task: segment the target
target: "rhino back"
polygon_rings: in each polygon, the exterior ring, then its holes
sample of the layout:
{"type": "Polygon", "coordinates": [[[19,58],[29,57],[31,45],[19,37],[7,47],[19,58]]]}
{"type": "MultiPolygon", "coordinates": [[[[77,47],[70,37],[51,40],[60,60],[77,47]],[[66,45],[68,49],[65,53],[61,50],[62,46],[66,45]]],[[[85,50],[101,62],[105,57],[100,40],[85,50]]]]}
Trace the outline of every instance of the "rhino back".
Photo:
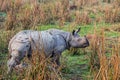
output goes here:
{"type": "Polygon", "coordinates": [[[36,46],[38,46],[40,50],[44,51],[47,56],[51,55],[51,54],[53,51],[55,46],[55,42],[53,37],[50,33],[45,31],[40,31],[42,32],[35,32],[31,33],[31,36],[32,38],[35,42],[36,46]]]}
{"type": "Polygon", "coordinates": [[[29,49],[31,45],[32,49],[33,50],[34,50],[38,49],[43,51],[43,49],[46,55],[47,56],[48,56],[53,52],[54,48],[54,44],[55,42],[52,35],[48,32],[46,31],[39,31],[25,30],[26,31],[22,31],[16,34],[11,40],[9,44],[9,50],[12,51],[14,50],[23,51],[21,52],[29,50],[28,47],[29,49]]]}

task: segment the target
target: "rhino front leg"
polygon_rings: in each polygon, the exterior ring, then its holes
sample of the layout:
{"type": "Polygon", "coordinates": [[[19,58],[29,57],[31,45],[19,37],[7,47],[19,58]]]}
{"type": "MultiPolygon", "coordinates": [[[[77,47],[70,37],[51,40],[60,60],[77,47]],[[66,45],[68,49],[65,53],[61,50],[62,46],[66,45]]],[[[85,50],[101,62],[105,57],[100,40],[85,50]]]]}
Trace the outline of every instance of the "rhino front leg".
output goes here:
{"type": "Polygon", "coordinates": [[[59,67],[60,65],[60,56],[57,56],[56,63],[59,67]]]}
{"type": "Polygon", "coordinates": [[[54,62],[58,65],[56,66],[60,66],[60,59],[61,53],[55,53],[53,57],[53,62],[54,62]]]}

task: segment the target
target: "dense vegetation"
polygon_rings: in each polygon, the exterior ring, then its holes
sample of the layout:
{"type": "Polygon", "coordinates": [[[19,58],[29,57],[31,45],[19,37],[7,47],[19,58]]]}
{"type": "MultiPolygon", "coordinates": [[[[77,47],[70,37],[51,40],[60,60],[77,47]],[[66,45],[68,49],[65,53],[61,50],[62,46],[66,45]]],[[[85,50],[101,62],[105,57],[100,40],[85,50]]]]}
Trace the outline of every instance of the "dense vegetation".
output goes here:
{"type": "Polygon", "coordinates": [[[1,0],[0,3],[0,79],[23,80],[21,79],[30,80],[34,80],[32,79],[39,80],[94,80],[119,80],[120,78],[120,70],[119,72],[120,66],[120,13],[120,0],[66,0],[1,0]],[[9,57],[8,58],[9,55],[7,47],[8,47],[8,43],[13,36],[18,32],[25,29],[40,30],[45,30],[51,28],[55,28],[67,31],[71,31],[74,29],[78,29],[80,26],[81,28],[80,36],[86,35],[90,42],[90,47],[89,47],[85,49],[72,49],[69,51],[66,50],[62,55],[61,62],[61,66],[59,70],[55,70],[54,67],[55,64],[53,64],[48,60],[50,59],[44,59],[44,57],[45,56],[39,55],[38,57],[39,52],[34,52],[31,63],[26,57],[23,61],[24,61],[32,65],[30,68],[22,70],[19,75],[18,74],[19,72],[16,71],[9,75],[6,74],[7,68],[6,61],[7,61],[9,57]],[[43,59],[36,60],[36,56],[38,58],[42,56],[43,58],[43,59]]]}

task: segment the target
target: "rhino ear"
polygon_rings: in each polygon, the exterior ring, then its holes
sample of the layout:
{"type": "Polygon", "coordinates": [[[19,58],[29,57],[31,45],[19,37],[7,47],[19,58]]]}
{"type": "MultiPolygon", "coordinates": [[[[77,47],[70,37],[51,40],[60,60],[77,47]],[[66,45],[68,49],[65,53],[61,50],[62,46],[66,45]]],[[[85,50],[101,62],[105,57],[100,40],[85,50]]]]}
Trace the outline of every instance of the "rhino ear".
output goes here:
{"type": "Polygon", "coordinates": [[[81,28],[82,27],[78,28],[78,31],[77,29],[76,33],[80,32],[81,28]]]}
{"type": "Polygon", "coordinates": [[[75,34],[75,30],[73,30],[72,33],[73,36],[75,34]]]}

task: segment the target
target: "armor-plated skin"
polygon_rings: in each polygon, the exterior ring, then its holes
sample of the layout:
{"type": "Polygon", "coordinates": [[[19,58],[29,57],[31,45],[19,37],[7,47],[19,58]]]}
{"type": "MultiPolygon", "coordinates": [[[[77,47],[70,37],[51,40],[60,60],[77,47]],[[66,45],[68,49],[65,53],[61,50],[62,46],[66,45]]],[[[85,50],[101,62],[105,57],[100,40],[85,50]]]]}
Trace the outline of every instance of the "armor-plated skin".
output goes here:
{"type": "Polygon", "coordinates": [[[76,32],[74,29],[72,33],[63,31],[62,30],[54,29],[48,29],[50,30],[41,31],[25,30],[18,33],[10,40],[8,48],[9,50],[10,55],[10,59],[9,59],[7,64],[8,66],[8,73],[12,71],[13,68],[17,65],[19,65],[21,60],[27,55],[29,59],[32,55],[31,56],[32,52],[32,51],[37,49],[41,52],[42,51],[44,51],[46,57],[52,56],[50,57],[56,58],[55,61],[59,66],[60,64],[59,59],[62,52],[67,49],[69,50],[70,47],[79,48],[84,48],[90,45],[89,44],[89,43],[86,37],[80,37],[78,34],[78,33],[80,30],[79,28],[76,32]]]}

